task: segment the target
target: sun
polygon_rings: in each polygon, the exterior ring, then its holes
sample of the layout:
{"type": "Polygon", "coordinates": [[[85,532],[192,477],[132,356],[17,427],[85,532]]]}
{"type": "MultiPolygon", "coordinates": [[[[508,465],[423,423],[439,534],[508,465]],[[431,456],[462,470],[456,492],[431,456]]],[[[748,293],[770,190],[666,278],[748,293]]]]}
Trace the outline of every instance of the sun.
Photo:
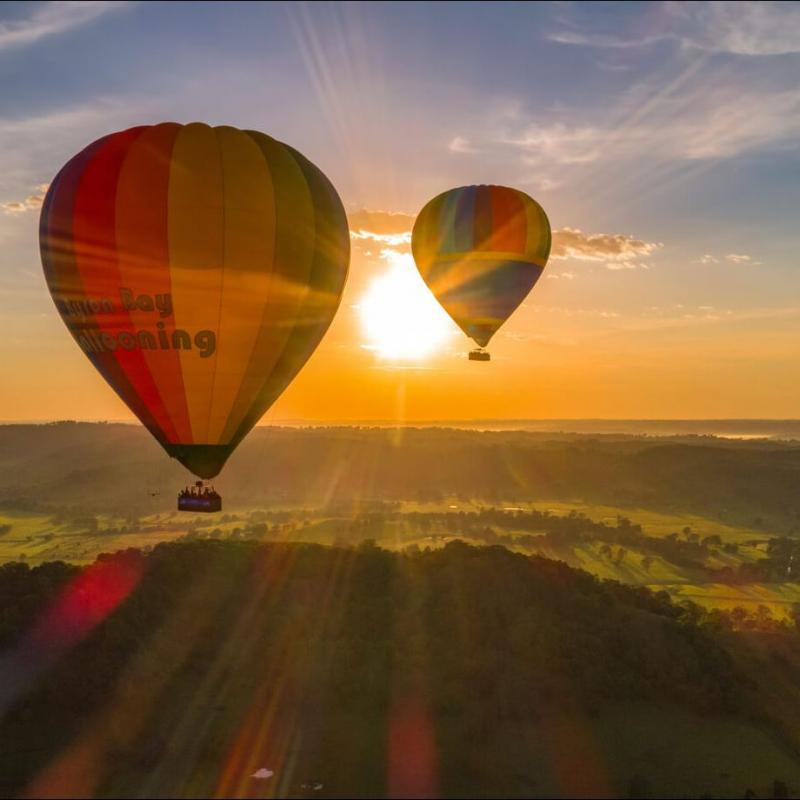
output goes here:
{"type": "Polygon", "coordinates": [[[455,325],[425,285],[414,265],[411,255],[388,249],[382,253],[382,259],[388,263],[388,269],[371,281],[356,307],[366,341],[363,347],[373,351],[381,358],[402,361],[420,361],[441,352],[450,338],[457,332],[455,325]]]}

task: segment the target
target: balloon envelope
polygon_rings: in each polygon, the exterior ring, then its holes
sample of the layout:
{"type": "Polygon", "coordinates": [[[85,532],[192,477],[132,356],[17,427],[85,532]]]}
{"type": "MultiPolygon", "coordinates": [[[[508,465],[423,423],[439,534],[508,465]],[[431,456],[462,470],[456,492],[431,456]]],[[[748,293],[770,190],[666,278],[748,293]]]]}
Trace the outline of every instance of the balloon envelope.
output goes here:
{"type": "Polygon", "coordinates": [[[531,290],[541,275],[550,253],[551,231],[546,214],[539,204],[525,193],[508,187],[480,185],[452,189],[432,199],[417,216],[412,235],[412,253],[421,276],[441,304],[465,334],[484,347],[531,290]]]}
{"type": "Polygon", "coordinates": [[[168,452],[201,478],[217,475],[230,453],[293,379],[319,343],[338,307],[349,264],[349,237],[345,213],[337,193],[322,172],[292,148],[258,132],[199,124],[166,123],[118,132],[94,142],[67,163],[51,184],[43,205],[40,226],[41,255],[46,279],[57,309],[76,342],[116,392],[168,452]]]}

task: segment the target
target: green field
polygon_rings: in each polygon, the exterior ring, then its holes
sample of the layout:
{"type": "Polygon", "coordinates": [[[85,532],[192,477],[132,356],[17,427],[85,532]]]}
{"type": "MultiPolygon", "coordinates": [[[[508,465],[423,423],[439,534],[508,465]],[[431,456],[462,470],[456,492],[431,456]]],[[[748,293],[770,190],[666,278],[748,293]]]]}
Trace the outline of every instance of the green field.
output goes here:
{"type": "Polygon", "coordinates": [[[583,514],[593,520],[615,523],[617,516],[623,516],[642,526],[648,535],[656,536],[679,532],[688,526],[702,537],[718,534],[724,542],[740,543],[750,540],[765,540],[771,535],[761,530],[745,527],[735,527],[710,518],[689,514],[667,514],[641,508],[619,507],[589,504],[578,502],[563,502],[550,501],[530,504],[540,511],[548,510],[557,515],[566,515],[573,511],[583,514]]]}
{"type": "Polygon", "coordinates": [[[692,715],[676,709],[649,709],[637,707],[603,716],[592,723],[593,743],[602,752],[602,761],[608,766],[610,781],[618,796],[631,796],[631,777],[638,774],[653,793],[658,786],[658,793],[649,796],[673,797],[682,796],[696,797],[741,798],[749,787],[757,797],[771,797],[774,779],[782,781],[790,788],[793,797],[800,788],[800,764],[789,751],[765,731],[737,720],[692,715]]]}
{"type": "MultiPolygon", "coordinates": [[[[51,515],[4,511],[0,516],[0,525],[12,526],[0,539],[0,562],[20,560],[33,565],[51,560],[90,564],[100,553],[129,548],[143,549],[190,534],[203,538],[237,536],[265,512],[259,509],[242,508],[227,510],[220,515],[184,514],[171,510],[145,516],[129,527],[124,519],[101,515],[94,516],[96,530],[78,520],[51,515]]],[[[696,574],[660,558],[629,548],[621,562],[602,552],[602,541],[591,541],[568,547],[532,547],[510,545],[521,553],[539,553],[583,569],[603,579],[613,579],[669,592],[675,600],[687,599],[708,608],[730,609],[739,606],[751,611],[764,604],[778,620],[788,616],[794,603],[800,603],[800,583],[729,585],[703,582],[696,574]]],[[[648,536],[665,536],[688,529],[702,537],[718,534],[723,543],[736,543],[739,551],[733,555],[717,550],[706,563],[712,567],[733,566],[763,557],[765,544],[770,535],[750,528],[737,528],[708,518],[687,514],[669,515],[644,509],[549,501],[505,507],[507,511],[547,511],[558,517],[576,513],[613,526],[621,515],[642,526],[648,536]]],[[[337,544],[361,534],[350,531],[348,517],[323,515],[306,509],[285,509],[291,521],[274,525],[264,538],[337,544]]],[[[377,538],[382,547],[399,550],[410,546],[437,548],[458,537],[442,530],[424,533],[402,518],[387,521],[377,538]]],[[[435,503],[402,503],[397,506],[404,513],[476,512],[486,505],[452,498],[435,503]]],[[[509,528],[498,532],[511,535],[527,533],[509,528]]],[[[271,514],[282,509],[272,507],[271,514]]]]}

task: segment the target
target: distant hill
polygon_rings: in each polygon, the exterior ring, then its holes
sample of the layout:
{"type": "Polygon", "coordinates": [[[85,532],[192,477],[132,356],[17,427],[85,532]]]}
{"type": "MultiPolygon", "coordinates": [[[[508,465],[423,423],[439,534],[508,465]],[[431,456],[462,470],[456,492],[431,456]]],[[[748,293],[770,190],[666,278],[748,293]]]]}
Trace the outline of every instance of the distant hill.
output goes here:
{"type": "Polygon", "coordinates": [[[659,594],[597,579],[558,562],[454,542],[439,551],[392,554],[366,543],[355,550],[308,545],[205,541],[157,546],[148,556],[132,550],[102,559],[84,571],[55,562],[31,569],[17,563],[0,566],[0,795],[57,796],[349,796],[540,797],[557,796],[742,797],[748,789],[763,797],[782,787],[794,797],[800,786],[797,732],[800,646],[793,631],[756,640],[717,626],[659,594]],[[274,773],[267,784],[250,777],[261,769],[274,773]],[[769,703],[769,690],[779,690],[781,705],[769,703]]]}
{"type": "MultiPolygon", "coordinates": [[[[230,461],[216,484],[227,500],[242,507],[276,504],[324,504],[365,500],[434,500],[455,496],[492,502],[547,499],[562,499],[693,513],[787,533],[800,531],[800,444],[759,441],[743,442],[700,437],[669,438],[565,435],[511,431],[474,431],[440,428],[258,428],[251,433],[230,461]]],[[[192,477],[163,453],[147,432],[135,425],[59,423],[52,425],[0,425],[0,501],[14,506],[70,507],[128,512],[157,492],[171,508],[175,492],[192,477]]]]}

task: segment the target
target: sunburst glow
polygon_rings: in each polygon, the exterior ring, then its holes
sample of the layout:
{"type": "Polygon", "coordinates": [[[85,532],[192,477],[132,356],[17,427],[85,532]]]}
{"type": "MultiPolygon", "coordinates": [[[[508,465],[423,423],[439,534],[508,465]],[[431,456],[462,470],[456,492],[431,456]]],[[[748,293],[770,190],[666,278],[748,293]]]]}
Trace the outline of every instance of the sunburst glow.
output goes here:
{"type": "Polygon", "coordinates": [[[388,269],[369,284],[357,307],[366,343],[362,346],[374,351],[382,358],[398,360],[422,360],[442,351],[446,343],[458,330],[424,284],[415,267],[411,256],[386,248],[380,256],[388,265],[388,269]]]}

